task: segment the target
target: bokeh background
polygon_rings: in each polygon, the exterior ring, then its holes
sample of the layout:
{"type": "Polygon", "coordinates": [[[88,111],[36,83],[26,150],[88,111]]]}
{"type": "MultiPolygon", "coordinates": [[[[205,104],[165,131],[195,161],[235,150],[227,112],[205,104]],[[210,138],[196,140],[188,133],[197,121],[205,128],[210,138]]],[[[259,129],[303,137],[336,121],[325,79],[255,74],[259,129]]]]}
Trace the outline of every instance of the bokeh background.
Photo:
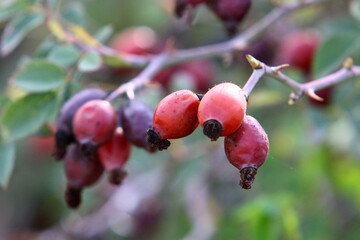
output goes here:
{"type": "MultiPolygon", "coordinates": [[[[200,127],[190,136],[180,140],[173,140],[170,150],[151,154],[134,147],[127,168],[129,175],[120,187],[109,186],[105,177],[94,186],[85,190],[82,206],[76,211],[68,209],[63,199],[65,180],[62,163],[51,158],[52,136],[32,136],[17,142],[15,168],[7,189],[0,190],[0,239],[169,239],[204,240],[211,239],[232,240],[236,239],[261,240],[284,239],[292,240],[311,239],[317,240],[330,239],[357,240],[360,236],[360,108],[360,79],[353,79],[337,85],[334,89],[330,106],[317,106],[303,98],[290,107],[287,103],[290,90],[273,79],[264,78],[255,88],[249,100],[248,113],[258,119],[268,134],[270,142],[270,152],[267,160],[259,170],[252,190],[240,189],[238,170],[228,163],[223,150],[223,138],[213,143],[204,137],[200,127]]],[[[173,0],[87,0],[83,1],[60,1],[60,8],[67,13],[63,16],[75,21],[93,33],[105,25],[113,30],[112,36],[130,27],[145,26],[150,28],[163,40],[176,36],[176,45],[180,48],[189,48],[227,40],[221,24],[205,6],[198,7],[193,26],[187,27],[172,16],[173,0]]],[[[260,50],[250,52],[269,65],[276,64],[276,49],[283,36],[297,29],[316,29],[324,38],[333,34],[360,33],[360,23],[356,16],[355,1],[331,1],[319,7],[306,8],[280,20],[259,38],[260,50]]],[[[31,32],[17,49],[8,56],[0,58],[0,92],[11,98],[18,94],[9,82],[20,61],[27,56],[32,56],[43,43],[51,38],[43,25],[31,32]]],[[[252,72],[242,53],[237,53],[232,64],[228,64],[223,58],[212,58],[215,67],[214,82],[230,81],[243,86],[252,72]]],[[[76,90],[92,84],[109,90],[131,78],[122,76],[105,66],[95,73],[83,74],[75,84],[76,90]]],[[[257,21],[275,7],[268,1],[256,0],[242,25],[240,31],[257,21]]],[[[137,92],[135,97],[154,107],[166,93],[155,85],[137,92]]],[[[172,84],[171,91],[192,86],[184,76],[178,76],[172,84]]],[[[290,69],[285,72],[300,81],[305,79],[297,69],[290,69]]],[[[0,31],[6,26],[4,21],[0,26],[0,31]]]]}

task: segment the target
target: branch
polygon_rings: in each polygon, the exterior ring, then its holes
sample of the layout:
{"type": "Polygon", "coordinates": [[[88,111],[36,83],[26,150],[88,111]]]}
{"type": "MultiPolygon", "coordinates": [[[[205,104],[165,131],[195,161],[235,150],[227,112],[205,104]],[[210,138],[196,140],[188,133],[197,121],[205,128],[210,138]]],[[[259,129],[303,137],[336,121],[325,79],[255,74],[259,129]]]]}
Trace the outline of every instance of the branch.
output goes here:
{"type": "MultiPolygon", "coordinates": [[[[130,88],[132,92],[151,81],[151,77],[155,75],[156,72],[170,65],[173,65],[179,63],[196,59],[222,55],[233,51],[234,50],[244,50],[250,42],[263,33],[271,25],[285,15],[293,11],[310,5],[318,4],[328,0],[303,0],[296,3],[282,6],[280,6],[272,11],[262,19],[241,33],[234,37],[234,38],[224,42],[190,49],[178,50],[171,49],[171,55],[165,52],[150,59],[149,66],[142,71],[139,76],[120,86],[109,96],[108,100],[113,100],[125,92],[127,92],[126,88],[130,88]]],[[[138,67],[141,62],[137,62],[138,67]]],[[[108,49],[109,51],[113,51],[112,49],[108,49]]]]}
{"type": "Polygon", "coordinates": [[[354,66],[351,58],[345,60],[341,69],[324,77],[305,83],[299,83],[285,74],[281,72],[282,69],[288,66],[287,64],[278,66],[269,66],[262,62],[249,55],[246,56],[248,60],[253,69],[253,73],[243,88],[246,96],[248,97],[256,84],[258,83],[263,76],[268,76],[272,78],[277,80],[289,88],[292,92],[289,99],[289,104],[293,104],[297,100],[305,94],[306,95],[316,100],[320,101],[324,100],[322,98],[316,95],[315,91],[334,85],[354,77],[360,76],[360,66],[354,66]]]}

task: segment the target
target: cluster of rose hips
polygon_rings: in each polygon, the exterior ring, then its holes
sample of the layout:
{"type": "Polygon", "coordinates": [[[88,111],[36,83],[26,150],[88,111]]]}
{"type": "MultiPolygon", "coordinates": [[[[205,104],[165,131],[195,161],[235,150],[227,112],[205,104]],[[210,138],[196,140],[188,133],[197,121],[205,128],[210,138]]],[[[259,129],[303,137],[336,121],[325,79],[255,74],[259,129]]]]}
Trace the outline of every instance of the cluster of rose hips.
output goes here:
{"type": "Polygon", "coordinates": [[[222,21],[223,25],[229,36],[236,34],[238,26],[249,10],[251,6],[251,0],[176,0],[175,13],[177,17],[182,17],[186,12],[190,11],[195,7],[201,4],[206,4],[207,7],[222,21]]]}
{"type": "Polygon", "coordinates": [[[153,117],[153,110],[140,101],[132,100],[120,107],[117,113],[108,101],[104,100],[107,95],[106,91],[96,88],[88,88],[79,92],[69,99],[63,106],[60,112],[57,122],[57,127],[55,135],[55,149],[53,155],[57,160],[64,159],[65,174],[67,179],[67,187],[65,193],[65,199],[69,207],[76,208],[80,205],[81,199],[81,192],[84,187],[89,186],[98,181],[104,170],[107,172],[109,182],[116,185],[120,184],[126,175],[124,167],[129,158],[132,144],[145,149],[150,152],[156,151],[148,144],[147,139],[146,130],[151,126],[153,117]]]}
{"type": "Polygon", "coordinates": [[[199,124],[203,127],[203,133],[215,142],[221,135],[225,137],[224,145],[226,155],[231,164],[240,170],[240,185],[245,189],[250,189],[258,168],[263,164],[267,157],[269,148],[269,144],[267,135],[256,119],[246,114],[247,101],[244,93],[241,88],[234,84],[226,82],[216,85],[203,95],[198,95],[188,90],[182,90],[174,92],[162,99],[155,110],[152,128],[148,129],[148,140],[153,146],[159,150],[167,149],[170,145],[169,139],[175,139],[187,136],[193,132],[199,124]]]}

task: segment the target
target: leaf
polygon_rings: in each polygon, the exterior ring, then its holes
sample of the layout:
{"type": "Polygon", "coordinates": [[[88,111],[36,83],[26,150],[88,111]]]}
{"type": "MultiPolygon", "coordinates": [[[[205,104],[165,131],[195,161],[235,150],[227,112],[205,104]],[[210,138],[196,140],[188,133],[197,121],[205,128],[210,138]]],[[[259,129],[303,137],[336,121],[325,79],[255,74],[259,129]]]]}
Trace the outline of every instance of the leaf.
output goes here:
{"type": "Polygon", "coordinates": [[[33,55],[34,58],[46,58],[48,55],[58,44],[53,38],[46,38],[41,42],[35,51],[33,55]]]}
{"type": "Polygon", "coordinates": [[[42,23],[44,19],[44,15],[41,13],[30,12],[26,13],[23,13],[16,16],[7,24],[5,28],[1,39],[0,50],[2,55],[7,55],[15,49],[30,31],[38,26],[42,23]]]}
{"type": "Polygon", "coordinates": [[[9,180],[14,168],[15,156],[15,148],[14,144],[5,144],[0,141],[0,184],[4,189],[7,188],[7,187],[9,180]]]}
{"type": "MultiPolygon", "coordinates": [[[[0,22],[2,22],[13,16],[19,12],[19,11],[24,10],[27,5],[28,5],[26,2],[22,1],[17,1],[4,6],[0,5],[0,22]]],[[[1,2],[0,4],[2,4],[1,2]]],[[[5,2],[4,4],[6,4],[5,2]]]]}
{"type": "Polygon", "coordinates": [[[47,21],[47,26],[51,33],[61,41],[66,41],[66,33],[62,26],[61,25],[58,21],[54,19],[51,19],[47,21]]]}
{"type": "Polygon", "coordinates": [[[90,53],[86,53],[81,59],[78,65],[79,70],[83,72],[87,72],[94,71],[98,70],[101,66],[102,64],[102,60],[99,54],[95,52],[88,52],[90,53]]]}
{"type": "Polygon", "coordinates": [[[0,95],[0,111],[3,107],[4,106],[8,103],[9,99],[6,97],[2,95],[0,95]]]}
{"type": "Polygon", "coordinates": [[[73,24],[71,24],[70,27],[71,32],[75,35],[76,39],[77,38],[85,44],[90,47],[97,47],[99,44],[99,42],[85,29],[79,25],[73,24]]]}
{"type": "Polygon", "coordinates": [[[5,107],[1,120],[1,125],[2,135],[3,139],[7,142],[11,142],[20,139],[36,132],[45,122],[49,120],[55,111],[56,101],[57,100],[55,92],[47,92],[45,93],[29,94],[15,101],[10,103],[5,107]]]}
{"type": "Polygon", "coordinates": [[[341,67],[342,62],[348,57],[355,56],[352,55],[360,50],[360,38],[357,33],[338,33],[328,37],[321,45],[316,53],[313,68],[314,77],[318,78],[326,75],[341,67]]]}
{"type": "Polygon", "coordinates": [[[106,64],[107,65],[113,67],[119,67],[117,68],[124,67],[131,67],[129,68],[133,67],[127,62],[119,56],[117,55],[104,55],[103,59],[106,64]]]}
{"type": "Polygon", "coordinates": [[[65,70],[59,66],[46,60],[42,60],[38,59],[39,60],[34,60],[21,67],[20,71],[15,75],[14,79],[14,83],[19,87],[25,90],[32,92],[43,92],[51,90],[60,86],[65,82],[66,74],[65,70]]]}
{"type": "Polygon", "coordinates": [[[104,43],[110,38],[113,32],[113,29],[111,25],[106,25],[108,26],[105,26],[100,29],[94,34],[94,38],[98,40],[99,42],[104,43]]]}
{"type": "Polygon", "coordinates": [[[85,13],[84,8],[82,4],[78,2],[75,2],[68,4],[62,12],[62,17],[68,21],[81,26],[84,26],[85,22],[85,13]]]}
{"type": "Polygon", "coordinates": [[[56,47],[49,53],[48,58],[48,59],[64,67],[66,67],[70,66],[76,62],[79,58],[80,57],[80,53],[78,49],[71,45],[64,45],[56,47]]]}

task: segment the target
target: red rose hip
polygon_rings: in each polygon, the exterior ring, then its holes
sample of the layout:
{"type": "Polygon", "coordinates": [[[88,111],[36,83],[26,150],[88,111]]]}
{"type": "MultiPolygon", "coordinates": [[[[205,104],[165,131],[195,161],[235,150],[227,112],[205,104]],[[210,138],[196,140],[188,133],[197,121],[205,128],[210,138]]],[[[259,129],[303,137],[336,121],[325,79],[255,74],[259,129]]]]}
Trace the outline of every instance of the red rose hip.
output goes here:
{"type": "Polygon", "coordinates": [[[125,138],[123,130],[121,128],[117,128],[111,140],[106,143],[98,148],[98,157],[101,163],[105,169],[108,173],[108,181],[113,184],[117,185],[121,184],[122,181],[127,174],[125,170],[123,169],[130,156],[131,146],[127,139],[125,138]]]}
{"type": "Polygon", "coordinates": [[[80,91],[67,100],[61,109],[57,121],[57,125],[55,135],[55,147],[53,155],[56,160],[62,159],[65,155],[67,146],[76,141],[73,132],[73,118],[77,110],[85,103],[91,100],[98,99],[103,99],[107,96],[106,92],[101,89],[97,88],[88,88],[80,91]]]}
{"type": "Polygon", "coordinates": [[[247,103],[246,100],[245,95],[241,88],[234,84],[228,82],[219,84],[210,89],[203,97],[199,105],[198,116],[199,122],[203,127],[203,133],[213,141],[217,140],[221,136],[228,136],[237,130],[240,126],[243,120],[246,110],[247,103]]]}
{"type": "Polygon", "coordinates": [[[166,139],[173,139],[185,137],[193,132],[198,125],[198,120],[197,115],[199,103],[200,101],[198,96],[190,90],[180,90],[170,94],[160,101],[154,113],[153,125],[148,131],[148,142],[160,150],[168,149],[170,142],[166,139]]]}
{"type": "Polygon", "coordinates": [[[255,177],[258,168],[263,164],[267,157],[269,149],[269,144],[268,137],[265,131],[256,119],[248,115],[246,115],[240,128],[236,132],[229,136],[225,137],[224,146],[226,155],[230,163],[234,166],[240,170],[240,184],[242,188],[246,189],[250,189],[255,177]]]}
{"type": "Polygon", "coordinates": [[[93,155],[97,146],[105,143],[110,140],[113,134],[116,127],[116,113],[112,106],[108,101],[102,100],[91,100],[80,107],[76,113],[74,117],[73,122],[74,133],[83,150],[85,154],[89,155],[93,155]]]}

